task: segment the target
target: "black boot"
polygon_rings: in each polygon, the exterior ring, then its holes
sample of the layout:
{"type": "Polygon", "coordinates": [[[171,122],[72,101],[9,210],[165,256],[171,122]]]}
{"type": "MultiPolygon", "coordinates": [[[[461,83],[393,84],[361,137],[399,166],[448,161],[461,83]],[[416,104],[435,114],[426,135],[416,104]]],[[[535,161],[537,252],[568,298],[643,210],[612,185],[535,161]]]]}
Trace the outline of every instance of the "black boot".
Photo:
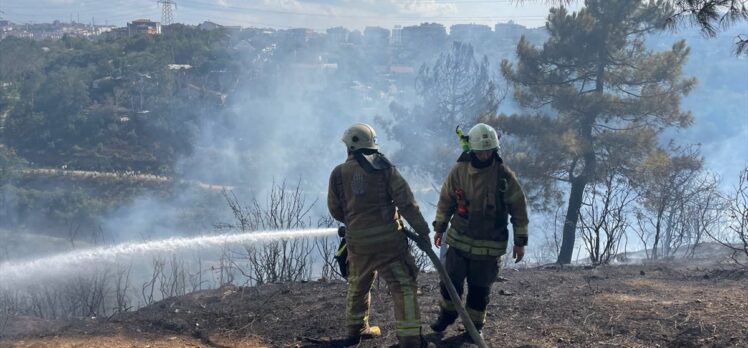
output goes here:
{"type": "Polygon", "coordinates": [[[431,329],[435,332],[440,333],[446,330],[447,327],[455,322],[458,316],[458,312],[450,312],[442,310],[438,318],[435,322],[430,325],[431,329]]]}
{"type": "MultiPolygon", "coordinates": [[[[483,338],[482,327],[483,329],[484,324],[482,323],[475,323],[474,321],[474,325],[480,337],[483,338]]],[[[472,337],[469,332],[466,331],[464,334],[465,336],[464,341],[470,343],[477,343],[472,338],[472,337]]]]}

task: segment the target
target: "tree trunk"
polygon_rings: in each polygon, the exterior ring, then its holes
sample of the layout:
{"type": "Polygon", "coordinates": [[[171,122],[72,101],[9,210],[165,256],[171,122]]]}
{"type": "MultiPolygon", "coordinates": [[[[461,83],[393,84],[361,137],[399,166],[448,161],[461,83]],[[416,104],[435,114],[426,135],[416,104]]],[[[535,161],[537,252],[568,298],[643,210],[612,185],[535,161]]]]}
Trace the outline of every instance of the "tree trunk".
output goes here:
{"type": "Polygon", "coordinates": [[[653,246],[652,251],[652,259],[657,261],[658,257],[658,252],[659,244],[661,236],[661,217],[658,216],[658,219],[655,228],[655,234],[653,246]]]}
{"type": "Polygon", "coordinates": [[[592,128],[595,117],[588,117],[587,121],[583,124],[581,134],[582,138],[586,140],[589,144],[583,158],[584,162],[584,167],[578,176],[574,176],[575,168],[576,164],[570,169],[571,187],[563,231],[563,237],[560,252],[557,261],[558,264],[570,264],[572,257],[576,236],[576,229],[579,218],[579,212],[583,202],[584,193],[586,186],[593,177],[596,170],[596,156],[593,149],[593,145],[592,128]]]}
{"type": "MultiPolygon", "coordinates": [[[[569,172],[571,180],[571,189],[569,200],[563,231],[563,236],[561,248],[557,261],[560,264],[567,264],[571,263],[576,235],[576,228],[579,217],[579,213],[583,200],[584,191],[589,181],[594,177],[596,170],[596,155],[594,151],[594,138],[592,133],[592,129],[599,112],[598,105],[590,110],[581,126],[579,135],[582,140],[587,142],[587,147],[584,154],[584,168],[579,176],[574,177],[574,166],[569,172]]],[[[604,91],[605,69],[607,62],[607,51],[604,46],[598,52],[598,57],[595,91],[596,95],[602,97],[604,91]]]]}
{"type": "Polygon", "coordinates": [[[583,175],[572,179],[571,190],[563,230],[562,244],[557,261],[558,264],[567,264],[571,263],[576,235],[576,228],[579,216],[579,211],[581,207],[583,199],[583,194],[588,180],[586,176],[583,175]]]}

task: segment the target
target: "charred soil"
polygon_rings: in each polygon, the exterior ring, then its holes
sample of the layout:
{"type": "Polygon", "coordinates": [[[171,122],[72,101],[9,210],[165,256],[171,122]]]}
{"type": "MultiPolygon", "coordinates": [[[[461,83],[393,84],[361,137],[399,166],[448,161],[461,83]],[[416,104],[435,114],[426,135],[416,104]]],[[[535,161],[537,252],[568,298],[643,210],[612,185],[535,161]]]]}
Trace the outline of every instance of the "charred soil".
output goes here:
{"type": "MultiPolygon", "coordinates": [[[[489,347],[748,347],[748,271],[656,264],[656,265],[588,267],[552,267],[503,271],[504,280],[494,283],[484,335],[489,347]]],[[[317,281],[304,283],[271,284],[254,287],[231,287],[202,291],[165,300],[134,312],[119,314],[112,317],[59,322],[12,318],[6,325],[0,347],[346,347],[343,341],[346,284],[340,281],[317,281]]],[[[420,296],[424,336],[438,347],[469,347],[463,340],[464,331],[459,321],[439,337],[426,326],[438,315],[438,279],[435,272],[419,276],[420,296]]],[[[371,323],[382,327],[383,337],[349,345],[356,347],[388,347],[396,344],[391,301],[384,282],[377,282],[372,290],[371,323]]]]}

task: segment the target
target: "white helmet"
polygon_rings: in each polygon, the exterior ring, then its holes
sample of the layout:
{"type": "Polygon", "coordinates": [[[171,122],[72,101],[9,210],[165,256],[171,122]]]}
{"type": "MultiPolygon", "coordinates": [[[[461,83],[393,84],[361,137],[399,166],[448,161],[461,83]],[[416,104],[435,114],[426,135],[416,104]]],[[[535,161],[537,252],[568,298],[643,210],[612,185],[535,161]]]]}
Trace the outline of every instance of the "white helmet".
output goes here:
{"type": "Polygon", "coordinates": [[[479,123],[471,128],[468,134],[470,147],[473,150],[479,151],[497,149],[499,148],[499,142],[497,133],[493,127],[483,123],[479,123]]]}
{"type": "Polygon", "coordinates": [[[375,150],[379,148],[376,142],[376,134],[373,128],[369,124],[358,123],[360,124],[355,124],[346,130],[343,135],[342,140],[346,145],[347,149],[351,151],[355,151],[361,149],[371,149],[375,150]]]}

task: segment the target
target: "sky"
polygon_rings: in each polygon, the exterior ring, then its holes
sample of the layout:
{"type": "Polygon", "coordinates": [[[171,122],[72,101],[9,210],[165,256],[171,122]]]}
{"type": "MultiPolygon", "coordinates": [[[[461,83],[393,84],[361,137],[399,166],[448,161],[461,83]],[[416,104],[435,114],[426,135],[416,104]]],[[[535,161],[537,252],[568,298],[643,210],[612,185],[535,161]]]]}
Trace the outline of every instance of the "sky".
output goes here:
{"type": "MultiPolygon", "coordinates": [[[[511,20],[528,27],[539,27],[543,25],[550,6],[544,0],[528,0],[518,4],[516,0],[254,0],[250,1],[228,0],[174,0],[177,5],[174,15],[177,23],[198,24],[206,20],[226,25],[240,25],[246,27],[296,28],[301,27],[321,30],[340,25],[352,29],[362,29],[367,26],[393,27],[397,25],[411,25],[426,22],[438,22],[449,26],[456,23],[474,23],[491,25],[511,20]]],[[[130,20],[143,18],[160,21],[162,11],[156,0],[113,0],[109,1],[77,0],[0,0],[0,16],[16,23],[43,23],[58,20],[67,22],[71,20],[89,23],[94,20],[96,24],[109,24],[123,26],[130,20]]]]}

